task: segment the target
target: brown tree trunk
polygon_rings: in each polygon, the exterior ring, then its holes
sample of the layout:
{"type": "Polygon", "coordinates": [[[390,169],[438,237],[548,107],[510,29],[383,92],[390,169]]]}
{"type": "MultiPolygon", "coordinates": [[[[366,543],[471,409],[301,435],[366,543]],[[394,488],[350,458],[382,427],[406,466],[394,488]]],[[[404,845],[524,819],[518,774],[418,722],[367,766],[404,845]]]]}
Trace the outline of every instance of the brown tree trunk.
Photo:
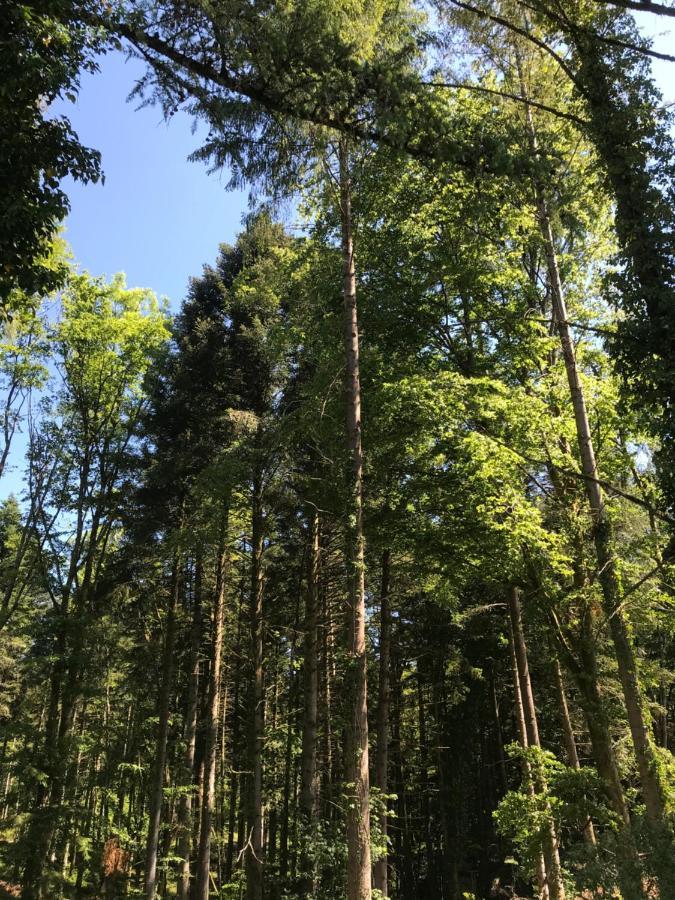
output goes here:
{"type": "Polygon", "coordinates": [[[223,515],[216,567],[215,601],[213,612],[213,641],[209,679],[207,714],[205,726],[204,773],[204,788],[201,811],[199,849],[196,867],[196,885],[195,900],[208,900],[210,880],[210,863],[211,835],[215,802],[215,783],[217,756],[217,742],[220,719],[221,689],[221,675],[227,574],[229,553],[228,542],[228,512],[226,508],[223,515]]]}
{"type": "Polygon", "coordinates": [[[299,889],[299,896],[308,896],[314,889],[313,866],[307,844],[312,840],[312,828],[317,814],[317,731],[318,709],[318,573],[320,548],[319,543],[319,515],[315,509],[309,516],[309,544],[305,606],[304,663],[303,667],[304,691],[300,800],[303,831],[302,837],[301,878],[299,889]]]}
{"type": "Polygon", "coordinates": [[[250,625],[252,674],[251,701],[252,706],[249,727],[249,749],[250,769],[247,834],[243,836],[245,842],[246,894],[247,900],[263,900],[263,795],[262,790],[264,723],[263,615],[263,600],[264,590],[262,562],[264,543],[264,527],[262,504],[262,490],[260,478],[255,478],[253,488],[251,566],[250,625]]]}
{"type": "Polygon", "coordinates": [[[333,719],[332,715],[334,690],[333,686],[335,673],[333,621],[329,586],[322,566],[319,582],[322,616],[321,620],[322,706],[321,711],[322,743],[322,780],[320,791],[322,802],[322,816],[329,820],[335,808],[331,805],[334,777],[334,763],[332,727],[333,719]]]}
{"type": "MultiPolygon", "coordinates": [[[[541,747],[535,704],[530,677],[525,638],[522,621],[519,593],[518,589],[512,588],[509,595],[509,608],[523,709],[528,746],[533,747],[541,747]]],[[[547,882],[551,900],[565,900],[565,891],[560,864],[558,838],[552,818],[545,837],[544,853],[546,860],[547,882]]],[[[544,796],[547,792],[547,786],[542,774],[535,774],[534,781],[535,790],[544,796]]]]}
{"type": "MultiPolygon", "coordinates": [[[[227,847],[224,869],[224,880],[229,883],[232,879],[234,869],[235,831],[237,820],[238,804],[243,803],[239,789],[242,782],[242,777],[232,764],[230,768],[230,776],[228,808],[227,847]]],[[[239,752],[239,743],[242,717],[240,696],[242,676],[242,668],[240,664],[235,667],[233,698],[231,717],[231,731],[230,744],[232,761],[239,752]]],[[[237,632],[235,657],[239,662],[242,657],[242,620],[244,616],[244,610],[243,597],[244,587],[242,578],[241,595],[238,606],[237,617],[237,632]]]]}
{"type": "Polygon", "coordinates": [[[350,618],[349,661],[347,679],[351,716],[346,751],[346,779],[349,793],[347,817],[347,900],[371,900],[371,882],[367,676],[365,624],[365,569],[362,512],[363,488],[363,464],[361,434],[361,409],[358,326],[349,158],[346,139],[341,138],[338,149],[339,159],[340,207],[344,314],[346,429],[350,461],[349,484],[349,505],[346,511],[347,554],[350,618]]]}
{"type": "Polygon", "coordinates": [[[176,557],[172,575],[172,584],[167,614],[162,663],[161,681],[159,701],[159,728],[157,738],[154,775],[151,787],[149,814],[149,822],[146,849],[145,880],[145,892],[146,900],[154,900],[156,891],[158,853],[166,759],[171,692],[173,677],[175,638],[175,614],[180,588],[179,563],[176,557]]]}
{"type": "MultiPolygon", "coordinates": [[[[568,706],[562,670],[557,656],[554,660],[554,669],[556,688],[563,732],[563,738],[568,766],[577,770],[581,768],[577,750],[576,743],[568,706]]],[[[584,828],[584,837],[589,844],[594,845],[596,841],[594,827],[590,817],[584,828]]]]}
{"type": "MultiPolygon", "coordinates": [[[[375,773],[375,783],[381,795],[382,810],[380,816],[379,824],[382,843],[386,845],[387,839],[387,816],[388,770],[391,643],[391,616],[389,590],[390,578],[390,551],[386,548],[382,554],[381,566],[382,570],[380,621],[380,646],[377,718],[377,735],[375,773]]],[[[388,853],[375,862],[373,885],[384,897],[388,897],[388,853]]]]}
{"type": "MultiPolygon", "coordinates": [[[[528,746],[533,747],[541,747],[536,711],[530,676],[520,605],[519,591],[514,587],[509,594],[509,607],[514,645],[528,746]]],[[[558,840],[554,822],[552,818],[545,836],[544,853],[546,862],[547,884],[551,900],[565,900],[565,891],[560,864],[558,840]]],[[[536,793],[547,795],[547,786],[542,774],[536,773],[533,780],[536,793]]]]}
{"type": "MultiPolygon", "coordinates": [[[[509,626],[509,641],[514,689],[514,702],[516,722],[520,745],[524,749],[529,748],[529,742],[526,721],[521,680],[515,643],[513,625],[510,617],[509,626]]],[[[549,891],[545,859],[543,853],[539,853],[536,865],[536,877],[538,889],[538,900],[549,900],[549,891]]],[[[529,763],[524,759],[523,764],[523,779],[531,796],[535,795],[535,788],[529,763]]],[[[511,617],[511,609],[508,613],[511,617]]]]}
{"type": "Polygon", "coordinates": [[[201,558],[195,561],[195,569],[193,595],[193,615],[190,633],[190,649],[185,727],[184,731],[185,749],[183,764],[184,779],[187,789],[180,799],[178,814],[179,837],[178,844],[178,854],[182,859],[177,887],[178,900],[189,900],[191,875],[190,870],[193,831],[192,812],[197,721],[199,676],[199,654],[201,642],[202,620],[201,609],[202,571],[201,558]]]}
{"type": "MultiPolygon", "coordinates": [[[[547,201],[542,185],[536,178],[534,184],[537,217],[546,256],[549,286],[552,298],[554,318],[560,339],[575,420],[578,447],[592,521],[598,574],[602,592],[604,612],[607,618],[612,639],[648,818],[655,825],[664,825],[666,813],[665,792],[660,775],[661,770],[650,735],[648,714],[639,682],[635,654],[622,606],[622,591],[616,566],[612,530],[598,476],[593,440],[568,317],[547,201]]],[[[534,157],[538,155],[537,140],[531,110],[527,105],[526,110],[531,149],[534,157]]]]}
{"type": "MultiPolygon", "coordinates": [[[[291,837],[291,811],[293,788],[293,748],[294,726],[293,717],[289,715],[286,723],[282,807],[282,819],[280,833],[279,862],[279,876],[282,883],[287,880],[292,867],[291,854],[289,845],[291,837]]],[[[297,704],[297,692],[299,685],[299,680],[295,674],[293,668],[295,660],[295,641],[292,641],[290,651],[289,681],[287,695],[288,710],[296,708],[297,704]]]]}

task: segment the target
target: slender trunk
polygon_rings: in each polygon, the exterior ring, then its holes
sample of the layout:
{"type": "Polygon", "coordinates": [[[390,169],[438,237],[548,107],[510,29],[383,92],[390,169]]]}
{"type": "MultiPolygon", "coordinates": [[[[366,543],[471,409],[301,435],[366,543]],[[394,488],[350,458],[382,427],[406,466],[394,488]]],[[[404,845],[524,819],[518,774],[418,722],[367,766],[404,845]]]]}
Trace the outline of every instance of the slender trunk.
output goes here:
{"type": "MultiPolygon", "coordinates": [[[[284,760],[284,772],[282,802],[282,819],[280,833],[279,862],[279,876],[282,883],[287,881],[291,867],[289,845],[291,832],[290,823],[290,812],[292,803],[293,735],[293,724],[291,715],[289,714],[286,725],[284,760]]],[[[298,681],[292,670],[295,657],[295,647],[292,643],[291,649],[288,694],[287,702],[289,710],[294,708],[296,704],[296,692],[298,681]]]]}
{"type": "Polygon", "coordinates": [[[161,681],[159,701],[159,727],[156,746],[155,767],[151,788],[149,814],[149,823],[146,847],[145,884],[145,900],[154,900],[156,892],[158,854],[166,760],[171,692],[173,675],[175,640],[175,613],[180,589],[179,566],[178,559],[174,558],[172,583],[167,613],[162,662],[161,681]]]}
{"type": "Polygon", "coordinates": [[[263,596],[264,588],[262,562],[264,541],[261,479],[256,477],[253,488],[251,571],[250,622],[252,677],[250,728],[249,733],[249,755],[251,772],[249,785],[247,834],[245,836],[246,892],[247,900],[263,900],[263,803],[262,784],[263,770],[264,712],[263,625],[263,596]]]}
{"type": "Polygon", "coordinates": [[[367,674],[365,623],[365,570],[363,524],[362,520],[363,464],[361,436],[361,409],[358,326],[349,158],[346,140],[341,137],[338,150],[339,158],[341,240],[343,270],[344,338],[346,357],[345,384],[346,406],[346,432],[350,459],[348,508],[346,512],[347,559],[350,615],[349,640],[348,691],[351,718],[346,749],[346,781],[349,795],[347,817],[347,900],[371,900],[371,886],[367,674]]]}
{"type": "MultiPolygon", "coordinates": [[[[521,680],[514,638],[513,626],[510,621],[509,634],[509,641],[514,691],[514,703],[516,722],[520,745],[523,749],[527,749],[529,745],[524,706],[521,680]]],[[[549,900],[549,891],[545,859],[542,852],[537,857],[536,870],[536,876],[539,900],[549,900]]],[[[530,795],[534,797],[535,791],[531,769],[527,761],[523,760],[522,768],[523,772],[523,779],[530,795]]]]}
{"type": "Polygon", "coordinates": [[[197,886],[195,900],[208,900],[209,894],[211,838],[212,823],[215,804],[215,789],[217,754],[217,741],[220,717],[221,691],[221,673],[226,591],[226,582],[228,563],[228,512],[225,508],[221,529],[216,570],[215,602],[213,612],[213,641],[209,680],[207,712],[207,720],[205,724],[204,779],[205,788],[202,803],[199,848],[196,870],[197,886]]]}
{"type": "Polygon", "coordinates": [[[313,866],[308,846],[313,837],[312,832],[317,810],[317,731],[318,709],[318,586],[319,544],[319,515],[315,510],[310,516],[307,582],[305,599],[304,680],[304,699],[301,767],[300,809],[304,831],[302,836],[301,881],[299,888],[299,896],[307,896],[314,892],[313,866]]]}
{"type": "Polygon", "coordinates": [[[192,813],[197,722],[199,677],[199,657],[202,627],[201,600],[202,578],[202,563],[199,557],[195,564],[195,575],[193,603],[193,616],[190,634],[189,677],[184,740],[185,746],[183,765],[185,793],[181,796],[178,814],[179,835],[178,854],[181,858],[180,871],[177,888],[178,900],[189,900],[191,875],[190,868],[192,845],[192,813]]]}
{"type": "Polygon", "coordinates": [[[504,794],[508,791],[508,784],[501,717],[499,703],[496,686],[496,678],[494,668],[490,680],[490,689],[494,719],[496,742],[496,746],[498,758],[500,781],[501,793],[504,794]]]}
{"type": "Polygon", "coordinates": [[[427,736],[427,726],[425,697],[422,668],[422,659],[418,656],[417,665],[417,703],[418,747],[419,795],[422,822],[421,833],[424,849],[427,859],[427,868],[430,872],[433,866],[430,827],[431,822],[430,807],[430,790],[427,758],[429,743],[427,736]]]}
{"type": "Polygon", "coordinates": [[[322,748],[322,765],[323,779],[320,792],[322,799],[322,816],[329,820],[334,809],[331,803],[332,799],[334,766],[332,727],[333,719],[332,715],[333,685],[334,674],[333,655],[334,644],[333,635],[333,623],[329,590],[325,577],[320,578],[319,585],[321,590],[322,610],[322,680],[323,684],[322,709],[322,729],[323,733],[322,748]]]}
{"type": "MultiPolygon", "coordinates": [[[[548,205],[542,185],[535,179],[534,185],[537,217],[546,255],[549,285],[552,297],[554,317],[561,344],[575,420],[578,447],[592,521],[599,581],[601,586],[604,610],[612,638],[647,815],[653,825],[663,825],[666,814],[665,790],[660,775],[661,770],[650,735],[648,714],[638,677],[635,653],[623,611],[621,586],[616,564],[611,523],[608,516],[602,489],[599,483],[593,440],[566,307],[548,205]]],[[[526,111],[531,149],[534,156],[538,154],[537,140],[531,111],[528,105],[526,111]]]]}
{"type": "MultiPolygon", "coordinates": [[[[380,646],[377,718],[377,735],[375,773],[375,783],[380,793],[381,812],[379,819],[379,825],[382,845],[387,846],[387,811],[389,734],[390,678],[391,650],[391,617],[389,592],[390,572],[390,551],[386,548],[382,554],[382,568],[380,622],[380,646]]],[[[375,862],[373,886],[380,891],[383,897],[388,897],[388,851],[375,862]]]]}
{"type": "MultiPolygon", "coordinates": [[[[563,732],[563,738],[568,766],[577,770],[581,768],[577,750],[576,743],[568,706],[562,671],[557,656],[554,661],[554,669],[556,688],[563,732]]],[[[594,845],[596,841],[594,827],[590,817],[584,827],[584,836],[587,843],[594,845]]]]}
{"type": "MultiPolygon", "coordinates": [[[[535,704],[531,682],[520,606],[519,591],[514,587],[509,594],[509,607],[519,679],[528,743],[531,747],[541,747],[535,704]]],[[[549,891],[551,900],[565,900],[565,890],[561,872],[557,834],[552,817],[545,838],[544,854],[545,852],[549,891]]],[[[536,792],[546,796],[547,786],[542,775],[537,773],[534,780],[536,792]]]]}
{"type": "MultiPolygon", "coordinates": [[[[224,871],[224,880],[229,883],[232,879],[234,864],[234,855],[235,843],[234,838],[237,819],[237,801],[241,802],[239,791],[241,780],[241,774],[231,765],[230,774],[230,786],[228,804],[228,827],[227,848],[224,871]]],[[[239,744],[241,725],[240,695],[241,687],[241,665],[237,665],[234,674],[234,686],[231,719],[231,759],[234,760],[239,755],[239,744]]],[[[239,602],[237,617],[237,634],[235,655],[237,660],[241,660],[242,652],[243,595],[239,602]]]]}

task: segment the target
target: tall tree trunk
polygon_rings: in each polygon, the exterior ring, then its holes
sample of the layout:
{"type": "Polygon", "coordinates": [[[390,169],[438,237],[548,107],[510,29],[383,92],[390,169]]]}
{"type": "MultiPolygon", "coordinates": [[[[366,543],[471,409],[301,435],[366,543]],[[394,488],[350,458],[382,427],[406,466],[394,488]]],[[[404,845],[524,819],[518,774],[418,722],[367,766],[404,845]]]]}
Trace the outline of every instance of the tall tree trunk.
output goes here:
{"type": "Polygon", "coordinates": [[[494,720],[497,756],[498,760],[500,789],[502,795],[506,793],[508,789],[508,783],[506,767],[506,759],[504,749],[503,733],[499,703],[499,699],[497,695],[496,680],[496,674],[493,666],[490,678],[490,690],[494,720]]]}
{"type": "Polygon", "coordinates": [[[209,900],[211,834],[215,804],[215,789],[217,754],[217,742],[220,718],[221,690],[221,675],[227,571],[228,565],[228,510],[224,509],[216,566],[215,601],[213,611],[213,641],[209,680],[207,718],[205,725],[204,778],[204,788],[200,825],[199,849],[196,870],[196,887],[195,900],[209,900]]]}
{"type": "MultiPolygon", "coordinates": [[[[291,820],[293,765],[293,716],[289,714],[287,718],[285,740],[282,803],[282,817],[280,833],[279,860],[279,877],[282,884],[287,881],[291,868],[291,854],[290,850],[291,832],[291,820]]],[[[297,703],[296,699],[299,681],[293,670],[295,658],[295,641],[291,641],[289,668],[289,678],[287,704],[289,710],[295,709],[297,703]]]]}
{"type": "MultiPolygon", "coordinates": [[[[603,599],[603,605],[613,643],[647,815],[654,825],[664,825],[666,815],[665,789],[661,779],[661,770],[650,735],[648,714],[639,682],[634,649],[623,611],[621,587],[616,565],[611,524],[607,512],[602,489],[599,483],[593,440],[566,307],[548,205],[543,187],[536,177],[534,183],[537,217],[546,256],[549,286],[551,293],[555,323],[559,334],[575,420],[578,447],[592,521],[598,573],[603,599]]],[[[537,138],[530,107],[525,106],[532,156],[538,156],[537,138]]],[[[521,87],[526,88],[521,74],[521,87]]]]}
{"type": "Polygon", "coordinates": [[[631,826],[631,821],[615,754],[606,706],[600,691],[596,650],[596,638],[591,608],[587,607],[582,615],[581,626],[577,641],[578,660],[560,634],[558,634],[558,648],[579,692],[579,701],[588,728],[593,757],[597,771],[604,785],[610,805],[622,824],[618,832],[621,861],[619,868],[619,884],[622,896],[627,900],[638,900],[644,896],[641,865],[631,826]]]}
{"type": "MultiPolygon", "coordinates": [[[[523,749],[527,749],[529,745],[521,681],[512,622],[510,618],[509,623],[509,641],[513,681],[514,685],[514,702],[516,723],[520,744],[523,749]]],[[[549,890],[545,859],[542,852],[537,857],[536,870],[536,876],[539,900],[549,900],[549,890]]],[[[531,796],[535,795],[535,788],[529,763],[523,759],[523,779],[531,796]]]]}
{"type": "MultiPolygon", "coordinates": [[[[554,657],[554,671],[557,695],[563,732],[563,738],[568,766],[577,770],[581,768],[572,724],[570,716],[562,670],[558,658],[554,657]]],[[[584,837],[589,844],[594,845],[596,841],[593,821],[589,818],[584,828],[584,837]]]]}
{"type": "Polygon", "coordinates": [[[262,503],[262,487],[260,477],[256,476],[253,486],[251,568],[250,621],[252,680],[250,701],[252,705],[249,726],[249,747],[250,773],[248,807],[248,832],[245,836],[246,894],[247,900],[263,900],[263,796],[262,789],[263,767],[264,717],[263,619],[263,599],[264,593],[263,570],[264,527],[262,503]]]}
{"type": "Polygon", "coordinates": [[[156,745],[155,766],[151,788],[149,813],[149,822],[146,849],[145,880],[145,892],[146,900],[154,900],[156,892],[158,854],[166,760],[170,705],[173,676],[175,639],[175,615],[181,584],[179,573],[179,562],[176,556],[173,564],[172,583],[167,613],[162,660],[161,681],[159,700],[159,726],[156,745]]]}
{"type": "MultiPolygon", "coordinates": [[[[520,596],[517,588],[512,588],[509,594],[509,611],[511,618],[511,626],[522,699],[528,747],[541,747],[537,714],[527,658],[527,648],[520,606],[520,596]]],[[[558,835],[552,818],[545,836],[544,853],[546,860],[546,872],[548,876],[548,887],[551,900],[565,900],[565,888],[560,867],[560,854],[558,848],[558,835]]],[[[538,775],[533,779],[537,793],[546,795],[548,788],[542,776],[538,775]]]]}
{"type": "MultiPolygon", "coordinates": [[[[381,568],[382,572],[380,605],[380,646],[377,718],[377,735],[375,773],[375,783],[381,795],[380,801],[382,805],[379,823],[382,844],[387,845],[387,813],[388,773],[391,643],[391,616],[389,591],[390,581],[390,550],[386,549],[382,553],[381,568]]],[[[380,891],[383,897],[388,897],[388,851],[375,862],[373,886],[380,891]]]]}
{"type": "Polygon", "coordinates": [[[316,818],[318,801],[317,762],[318,684],[318,576],[320,547],[319,540],[320,531],[318,511],[314,510],[309,515],[309,545],[305,599],[304,646],[304,692],[300,800],[303,831],[302,837],[301,878],[299,889],[300,896],[309,896],[314,890],[313,865],[307,844],[312,840],[313,825],[316,818]]]}
{"type": "Polygon", "coordinates": [[[183,764],[184,792],[180,799],[178,814],[179,837],[178,844],[178,854],[181,858],[180,870],[177,887],[178,900],[189,900],[191,876],[190,867],[193,833],[192,812],[198,704],[199,672],[199,657],[202,633],[201,595],[202,587],[202,562],[199,556],[195,563],[192,624],[190,634],[190,648],[188,678],[188,691],[184,734],[185,748],[183,764]]]}
{"type": "MultiPolygon", "coordinates": [[[[230,786],[228,802],[228,808],[227,849],[224,870],[224,878],[226,882],[231,882],[234,868],[235,830],[237,819],[238,806],[242,801],[239,789],[242,779],[241,775],[232,764],[230,770],[230,786]]],[[[234,675],[234,685],[231,718],[232,723],[230,744],[232,761],[238,756],[242,717],[240,697],[242,676],[241,665],[236,665],[234,675]]],[[[237,632],[235,658],[240,661],[242,657],[242,620],[244,616],[244,608],[243,597],[244,587],[242,578],[242,586],[237,615],[237,632]]]]}
{"type": "Polygon", "coordinates": [[[349,499],[345,517],[347,544],[348,592],[350,609],[348,683],[348,695],[351,706],[348,738],[346,749],[346,778],[349,795],[347,818],[347,900],[371,900],[371,879],[367,681],[365,622],[365,567],[362,513],[363,497],[363,458],[362,454],[359,343],[351,195],[351,181],[348,146],[345,137],[338,144],[344,317],[343,324],[346,359],[345,382],[346,408],[346,430],[350,463],[348,477],[349,499]]]}
{"type": "Polygon", "coordinates": [[[428,757],[429,742],[427,736],[427,724],[426,707],[421,655],[417,658],[417,714],[418,736],[418,759],[419,795],[422,825],[418,839],[422,839],[427,860],[427,868],[430,872],[433,866],[432,855],[432,843],[430,831],[431,822],[430,799],[430,789],[428,767],[428,757]]]}
{"type": "MultiPolygon", "coordinates": [[[[535,704],[530,677],[525,638],[522,621],[519,593],[518,588],[512,588],[509,595],[509,606],[515,651],[528,743],[532,747],[541,747],[535,704]]],[[[552,817],[545,837],[544,854],[545,852],[549,893],[552,900],[565,900],[565,891],[560,864],[558,839],[554,823],[552,817]]],[[[538,793],[546,795],[547,786],[542,775],[538,774],[534,778],[535,787],[538,793]]]]}
{"type": "Polygon", "coordinates": [[[332,727],[333,721],[332,711],[333,705],[335,668],[334,663],[334,645],[333,622],[329,586],[322,566],[319,582],[322,615],[321,622],[322,704],[322,782],[320,790],[322,801],[322,816],[329,821],[333,812],[332,797],[334,778],[334,763],[332,727]]]}

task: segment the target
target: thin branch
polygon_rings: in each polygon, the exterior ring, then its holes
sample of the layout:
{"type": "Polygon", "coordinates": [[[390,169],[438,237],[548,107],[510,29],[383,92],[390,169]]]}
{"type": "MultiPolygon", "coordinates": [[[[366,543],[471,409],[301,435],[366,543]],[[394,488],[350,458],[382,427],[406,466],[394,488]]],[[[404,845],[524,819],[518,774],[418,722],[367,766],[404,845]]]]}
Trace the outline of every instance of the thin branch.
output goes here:
{"type": "Polygon", "coordinates": [[[654,517],[671,525],[675,525],[675,519],[668,515],[654,508],[650,503],[643,499],[627,492],[613,483],[601,478],[594,477],[566,467],[558,465],[550,461],[537,460],[526,456],[499,439],[480,430],[476,429],[478,433],[499,445],[522,460],[530,464],[545,467],[550,466],[562,474],[580,480],[597,484],[609,492],[641,507],[651,513],[654,517]]]}
{"type": "MultiPolygon", "coordinates": [[[[561,9],[561,14],[555,13],[548,7],[543,7],[544,14],[550,19],[555,22],[565,30],[581,30],[593,38],[609,45],[639,53],[649,57],[670,62],[675,62],[675,56],[650,49],[649,47],[631,42],[623,39],[602,34],[594,29],[580,24],[569,19],[565,11],[561,9]]],[[[519,0],[521,4],[531,9],[543,11],[541,4],[536,7],[519,0]]]]}
{"type": "Polygon", "coordinates": [[[483,86],[474,84],[431,81],[433,82],[421,82],[425,86],[447,89],[453,89],[473,91],[487,94],[523,103],[552,114],[556,116],[570,121],[577,125],[584,127],[590,124],[588,121],[574,114],[564,112],[554,107],[527,98],[520,95],[483,86]]]}
{"type": "Polygon", "coordinates": [[[624,9],[633,11],[650,13],[655,15],[672,17],[675,18],[675,7],[670,7],[660,3],[636,0],[595,0],[595,2],[618,7],[624,9]]]}
{"type": "Polygon", "coordinates": [[[519,26],[507,19],[499,15],[494,14],[461,0],[449,0],[449,2],[458,7],[487,19],[518,34],[537,46],[552,57],[574,84],[577,84],[577,79],[573,71],[563,58],[548,44],[544,41],[537,38],[529,31],[525,28],[519,26]]]}

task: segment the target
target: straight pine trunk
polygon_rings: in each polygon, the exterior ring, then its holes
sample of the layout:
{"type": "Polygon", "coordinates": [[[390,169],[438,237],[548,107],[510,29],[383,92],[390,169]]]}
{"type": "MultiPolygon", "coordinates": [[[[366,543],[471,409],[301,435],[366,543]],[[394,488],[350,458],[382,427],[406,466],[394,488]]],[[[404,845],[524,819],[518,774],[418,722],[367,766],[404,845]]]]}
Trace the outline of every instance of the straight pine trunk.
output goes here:
{"type": "MultiPolygon", "coordinates": [[[[528,748],[529,742],[525,716],[521,679],[515,644],[513,627],[510,619],[509,624],[509,641],[514,691],[514,705],[516,722],[520,745],[524,749],[528,748]]],[[[549,892],[546,865],[543,853],[540,853],[537,860],[536,869],[536,877],[538,889],[538,900],[548,900],[549,892]]],[[[523,760],[523,779],[526,784],[530,795],[534,797],[535,791],[531,769],[528,762],[523,760]]]]}
{"type": "MultiPolygon", "coordinates": [[[[568,766],[577,770],[581,768],[577,750],[576,743],[568,706],[563,675],[559,661],[556,656],[554,660],[554,669],[556,688],[563,733],[563,738],[568,766]]],[[[584,828],[584,836],[587,843],[594,845],[596,841],[594,827],[590,817],[584,828]]]]}
{"type": "MultiPolygon", "coordinates": [[[[239,754],[239,743],[241,727],[241,711],[240,707],[242,640],[242,620],[244,616],[243,596],[239,602],[237,614],[237,632],[235,657],[239,663],[235,668],[233,698],[231,717],[232,724],[230,745],[231,749],[231,759],[235,760],[235,754],[239,754]]],[[[239,791],[242,775],[231,765],[228,805],[227,847],[224,870],[224,879],[226,883],[232,880],[234,865],[235,835],[238,807],[241,802],[239,791]]]]}
{"type": "Polygon", "coordinates": [[[263,613],[263,595],[264,589],[262,564],[264,541],[262,499],[262,490],[259,476],[253,486],[251,566],[250,627],[252,672],[251,699],[252,706],[249,727],[249,749],[250,771],[247,824],[248,832],[244,837],[245,846],[246,892],[247,900],[263,900],[263,796],[262,792],[264,725],[263,613]]]}
{"type": "Polygon", "coordinates": [[[195,563],[195,569],[193,599],[193,614],[190,639],[189,674],[184,740],[185,748],[183,763],[183,776],[186,789],[180,800],[178,815],[179,834],[178,847],[178,854],[181,858],[180,871],[177,888],[178,900],[189,900],[190,892],[191,873],[190,869],[193,831],[192,814],[194,775],[198,704],[199,674],[199,657],[202,633],[201,596],[202,584],[202,563],[199,557],[195,563]]]}
{"type": "Polygon", "coordinates": [[[205,727],[204,774],[204,787],[200,825],[199,848],[196,869],[196,885],[195,900],[208,900],[210,881],[210,865],[211,835],[215,802],[215,789],[217,754],[217,741],[220,718],[221,692],[221,674],[225,608],[226,586],[228,563],[228,512],[226,508],[223,516],[216,568],[215,602],[213,612],[213,641],[209,680],[207,716],[205,727]]]}
{"type": "Polygon", "coordinates": [[[151,788],[148,831],[146,847],[145,882],[145,900],[154,900],[156,892],[158,854],[166,760],[170,705],[173,674],[175,639],[175,615],[180,589],[179,562],[175,557],[173,566],[171,592],[168,605],[162,662],[160,694],[159,699],[159,726],[156,745],[155,766],[151,788]]]}
{"type": "MultiPolygon", "coordinates": [[[[535,705],[530,676],[525,638],[522,622],[519,593],[518,589],[512,588],[509,595],[509,608],[523,709],[528,746],[535,747],[541,746],[535,705]]],[[[565,900],[565,891],[560,864],[558,840],[554,823],[552,819],[545,836],[544,852],[546,859],[547,881],[551,900],[565,900]]],[[[546,794],[547,786],[542,776],[538,775],[533,779],[537,793],[546,794]]]]}
{"type": "Polygon", "coordinates": [[[365,568],[362,512],[363,500],[363,462],[361,432],[361,407],[358,324],[349,155],[346,139],[341,138],[338,146],[344,318],[343,325],[346,359],[345,382],[346,414],[346,429],[349,457],[348,488],[349,504],[346,513],[348,587],[350,614],[347,681],[349,701],[351,705],[346,752],[346,775],[348,798],[347,823],[347,900],[371,900],[371,879],[367,673],[365,625],[365,568]]]}
{"type": "MultiPolygon", "coordinates": [[[[381,568],[382,572],[380,605],[380,646],[377,720],[377,736],[375,770],[375,783],[381,795],[380,801],[382,805],[379,824],[382,843],[386,846],[388,821],[387,812],[388,774],[389,730],[391,645],[391,616],[389,590],[390,578],[390,551],[386,549],[382,553],[381,568]]],[[[388,897],[388,853],[375,862],[373,886],[380,891],[383,897],[388,897]]]]}
{"type": "Polygon", "coordinates": [[[307,582],[305,596],[304,674],[304,696],[301,767],[300,807],[304,832],[302,836],[301,879],[298,894],[303,897],[313,893],[314,887],[313,866],[308,844],[312,839],[318,804],[317,787],[318,665],[318,595],[319,541],[319,513],[315,510],[310,513],[307,582]]]}

